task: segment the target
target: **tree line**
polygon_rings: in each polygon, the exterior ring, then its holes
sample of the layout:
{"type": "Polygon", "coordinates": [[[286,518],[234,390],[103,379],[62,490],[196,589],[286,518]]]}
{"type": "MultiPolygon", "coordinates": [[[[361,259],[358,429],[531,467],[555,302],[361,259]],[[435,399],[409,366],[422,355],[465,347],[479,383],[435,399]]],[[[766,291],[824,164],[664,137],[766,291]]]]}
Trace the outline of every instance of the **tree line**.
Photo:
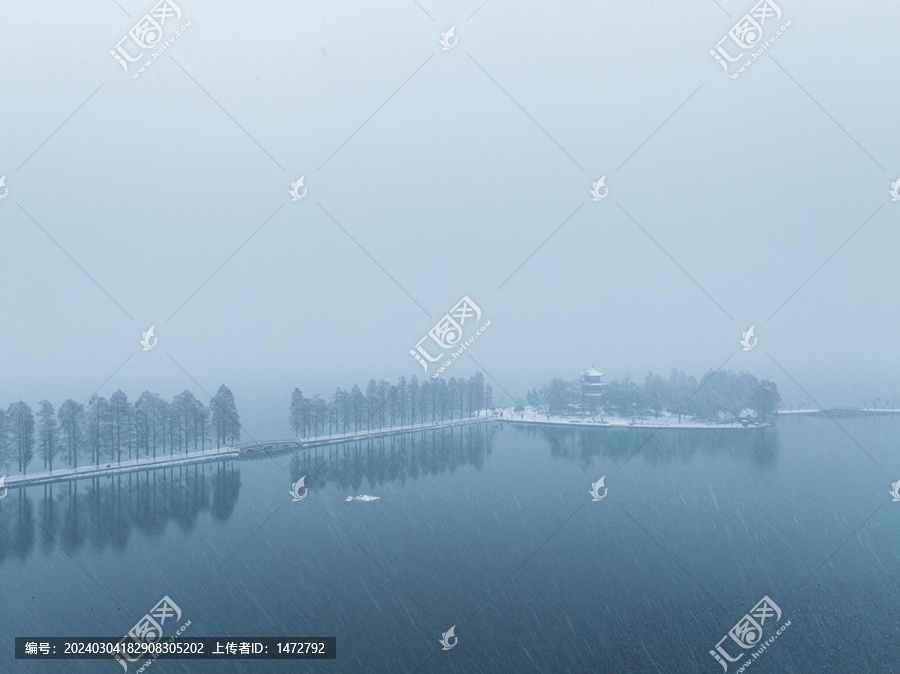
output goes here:
{"type": "Polygon", "coordinates": [[[314,437],[320,435],[365,431],[439,421],[470,418],[475,414],[493,405],[493,390],[489,383],[485,384],[483,374],[479,372],[466,379],[452,377],[448,380],[426,380],[420,383],[415,375],[407,382],[406,377],[400,377],[395,385],[387,381],[370,379],[364,393],[356,384],[349,390],[338,387],[327,400],[319,396],[305,397],[298,387],[292,393],[289,411],[289,423],[294,434],[301,437],[314,437]]]}
{"type": "Polygon", "coordinates": [[[724,370],[710,371],[700,380],[674,369],[667,380],[648,372],[642,385],[633,382],[627,374],[622,380],[612,380],[601,387],[599,396],[588,395],[588,390],[580,380],[571,381],[555,378],[539,390],[535,388],[526,395],[527,404],[542,408],[546,414],[593,414],[603,412],[629,418],[651,415],[658,417],[664,412],[678,416],[679,421],[686,416],[708,421],[730,423],[737,421],[746,410],[751,410],[761,422],[773,419],[781,401],[776,385],[768,380],[758,380],[754,375],[744,372],[736,373],[724,370]]]}
{"type": "MultiPolygon", "coordinates": [[[[187,389],[168,402],[155,393],[144,391],[134,403],[119,389],[107,399],[95,394],[82,405],[69,398],[56,410],[50,401],[41,400],[36,413],[21,399],[0,410],[0,466],[25,474],[37,454],[48,471],[61,461],[68,467],[109,463],[206,449],[239,442],[241,435],[239,416],[231,390],[223,384],[206,406],[187,389]]],[[[558,378],[527,393],[526,401],[549,414],[595,414],[599,411],[630,417],[667,413],[713,421],[732,422],[751,409],[762,422],[773,417],[781,400],[774,383],[743,372],[709,371],[700,382],[674,369],[667,380],[649,372],[641,386],[628,377],[603,384],[600,396],[587,395],[581,380],[569,381],[558,378]]],[[[395,384],[370,378],[364,393],[357,384],[348,390],[338,387],[327,400],[317,395],[306,398],[298,387],[293,390],[289,410],[289,426],[296,436],[312,437],[468,418],[493,406],[493,390],[479,371],[470,377],[433,380],[400,377],[395,384]]]]}
{"type": "Polygon", "coordinates": [[[156,458],[158,453],[171,455],[240,441],[240,421],[232,392],[223,383],[206,406],[187,389],[168,402],[157,394],[146,391],[132,404],[123,391],[118,390],[107,399],[95,394],[84,404],[71,399],[64,401],[57,411],[48,400],[41,400],[36,413],[23,401],[13,402],[6,410],[0,409],[0,463],[8,474],[14,464],[17,472],[25,474],[36,455],[40,456],[44,469],[52,472],[54,463],[61,461],[68,467],[77,468],[80,463],[98,466],[102,463],[120,463],[124,459],[156,458]]]}

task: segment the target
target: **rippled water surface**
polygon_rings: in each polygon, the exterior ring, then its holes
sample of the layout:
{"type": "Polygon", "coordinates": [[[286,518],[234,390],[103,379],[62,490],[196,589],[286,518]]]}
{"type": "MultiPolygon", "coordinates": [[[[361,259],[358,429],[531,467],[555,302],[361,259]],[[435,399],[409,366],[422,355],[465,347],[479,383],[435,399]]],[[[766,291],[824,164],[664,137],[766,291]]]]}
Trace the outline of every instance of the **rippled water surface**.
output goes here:
{"type": "Polygon", "coordinates": [[[775,428],[687,430],[552,428],[493,423],[397,436],[270,458],[141,473],[11,491],[0,503],[0,672],[121,672],[113,660],[27,663],[13,659],[13,636],[122,636],[166,594],[192,623],[183,636],[336,636],[338,656],[334,661],[156,661],[147,672],[260,672],[327,671],[354,672],[723,672],[710,652],[719,641],[730,655],[741,651],[727,633],[766,595],[783,613],[761,625],[765,642],[790,620],[790,625],[753,661],[749,650],[727,672],[752,659],[745,672],[886,672],[898,669],[899,506],[887,492],[900,477],[900,419],[890,417],[780,418],[775,428]],[[303,474],[309,494],[295,503],[288,491],[303,474]],[[454,624],[458,645],[444,652],[438,640],[454,624]],[[607,497],[595,502],[588,491],[604,475],[607,497]],[[379,500],[345,502],[348,495],[378,495],[379,500]]]}

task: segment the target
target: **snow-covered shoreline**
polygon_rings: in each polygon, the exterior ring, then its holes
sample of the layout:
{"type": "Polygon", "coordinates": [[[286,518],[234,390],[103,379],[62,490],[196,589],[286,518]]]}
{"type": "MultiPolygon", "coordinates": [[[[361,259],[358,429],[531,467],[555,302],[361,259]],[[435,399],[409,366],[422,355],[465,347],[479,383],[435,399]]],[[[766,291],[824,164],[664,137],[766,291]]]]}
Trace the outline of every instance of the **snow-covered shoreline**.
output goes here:
{"type": "Polygon", "coordinates": [[[780,415],[795,414],[821,414],[826,415],[835,413],[840,414],[896,414],[900,413],[900,409],[853,408],[828,408],[824,409],[812,409],[780,410],[776,413],[780,415]]]}
{"type": "Polygon", "coordinates": [[[151,469],[183,466],[238,458],[241,454],[238,449],[224,447],[216,449],[162,457],[126,460],[120,463],[81,466],[76,469],[69,468],[52,472],[45,471],[23,475],[6,476],[5,483],[6,488],[38,485],[48,483],[110,476],[151,469]]]}
{"type": "MultiPolygon", "coordinates": [[[[91,478],[107,477],[145,470],[176,467],[269,455],[263,452],[247,453],[246,447],[299,441],[301,448],[310,448],[418,431],[431,430],[488,421],[530,423],[557,427],[580,428],[711,429],[750,429],[767,427],[771,424],[714,423],[674,416],[624,418],[613,415],[596,415],[592,417],[579,417],[543,414],[529,407],[517,412],[511,407],[486,412],[482,411],[474,418],[435,422],[391,428],[304,438],[297,440],[254,441],[232,447],[226,447],[147,459],[133,459],[114,464],[88,465],[77,468],[10,476],[5,477],[4,488],[23,487],[91,478]]],[[[841,408],[828,410],[813,409],[779,410],[778,415],[826,415],[834,413],[855,414],[899,414],[900,409],[864,409],[841,408]]]]}
{"type": "Polygon", "coordinates": [[[213,449],[152,458],[132,459],[116,463],[108,463],[98,466],[91,464],[74,469],[70,468],[19,475],[6,476],[4,488],[23,487],[91,478],[108,477],[146,470],[184,466],[229,460],[270,456],[283,451],[293,451],[405,433],[446,428],[488,421],[489,417],[482,410],[475,418],[448,420],[390,428],[319,436],[309,438],[250,441],[233,446],[225,446],[213,449]],[[292,444],[291,448],[274,452],[248,451],[248,449],[280,444],[292,444]]]}

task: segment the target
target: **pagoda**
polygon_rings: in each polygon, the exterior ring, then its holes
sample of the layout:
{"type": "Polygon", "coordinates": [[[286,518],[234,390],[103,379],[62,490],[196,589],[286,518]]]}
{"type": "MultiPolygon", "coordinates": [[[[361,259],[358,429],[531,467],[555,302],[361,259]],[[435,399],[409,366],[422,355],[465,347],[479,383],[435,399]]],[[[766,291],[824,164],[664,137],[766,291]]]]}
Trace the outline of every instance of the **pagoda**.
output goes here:
{"type": "Polygon", "coordinates": [[[603,373],[597,370],[592,365],[589,369],[581,373],[582,403],[582,409],[589,411],[592,415],[598,409],[602,392],[602,388],[604,385],[602,381],[603,373]]]}
{"type": "Polygon", "coordinates": [[[595,369],[592,365],[589,369],[581,373],[582,392],[584,396],[594,397],[598,397],[602,395],[602,388],[604,385],[602,381],[603,373],[595,369]]]}

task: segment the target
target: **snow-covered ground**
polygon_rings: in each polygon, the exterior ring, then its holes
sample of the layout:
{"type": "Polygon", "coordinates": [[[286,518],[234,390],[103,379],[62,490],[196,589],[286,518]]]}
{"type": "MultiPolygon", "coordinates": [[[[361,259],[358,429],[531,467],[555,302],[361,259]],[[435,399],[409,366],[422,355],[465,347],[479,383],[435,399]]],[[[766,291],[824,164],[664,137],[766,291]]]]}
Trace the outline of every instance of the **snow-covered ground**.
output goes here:
{"type": "Polygon", "coordinates": [[[156,459],[148,458],[127,460],[120,463],[101,463],[99,467],[92,464],[80,466],[76,469],[68,467],[54,470],[53,472],[46,471],[5,477],[5,487],[13,487],[39,484],[64,480],[81,479],[92,477],[102,477],[152,468],[172,467],[239,457],[239,450],[229,447],[169,455],[158,455],[156,459]]]}
{"type": "Polygon", "coordinates": [[[815,409],[798,409],[796,410],[778,410],[777,414],[804,414],[817,413],[821,410],[815,409]]]}
{"type": "Polygon", "coordinates": [[[893,414],[900,413],[900,409],[855,408],[827,408],[823,410],[817,409],[778,410],[777,414],[814,414],[841,411],[839,412],[878,413],[882,413],[893,414]]]}
{"type": "MultiPolygon", "coordinates": [[[[242,442],[235,447],[225,446],[214,449],[169,455],[158,455],[156,459],[147,458],[127,460],[120,463],[103,463],[98,466],[90,464],[75,469],[67,467],[54,470],[5,477],[5,488],[37,485],[53,482],[108,476],[142,470],[189,465],[226,459],[240,458],[244,449],[251,447],[260,447],[270,444],[297,443],[297,439],[287,439],[242,442]]],[[[464,425],[489,418],[487,411],[478,414],[471,419],[459,419],[372,430],[320,436],[298,440],[306,446],[314,447],[354,440],[372,438],[399,433],[464,425]]],[[[259,456],[255,453],[247,456],[259,456]]]]}
{"type": "MultiPolygon", "coordinates": [[[[489,419],[490,411],[486,410],[474,414],[472,418],[456,419],[382,428],[374,430],[364,430],[339,434],[322,435],[305,438],[299,438],[299,441],[309,446],[313,446],[347,440],[363,439],[388,435],[405,432],[455,426],[468,424],[475,421],[489,419]]],[[[243,443],[247,445],[287,442],[283,440],[243,443]]]]}

